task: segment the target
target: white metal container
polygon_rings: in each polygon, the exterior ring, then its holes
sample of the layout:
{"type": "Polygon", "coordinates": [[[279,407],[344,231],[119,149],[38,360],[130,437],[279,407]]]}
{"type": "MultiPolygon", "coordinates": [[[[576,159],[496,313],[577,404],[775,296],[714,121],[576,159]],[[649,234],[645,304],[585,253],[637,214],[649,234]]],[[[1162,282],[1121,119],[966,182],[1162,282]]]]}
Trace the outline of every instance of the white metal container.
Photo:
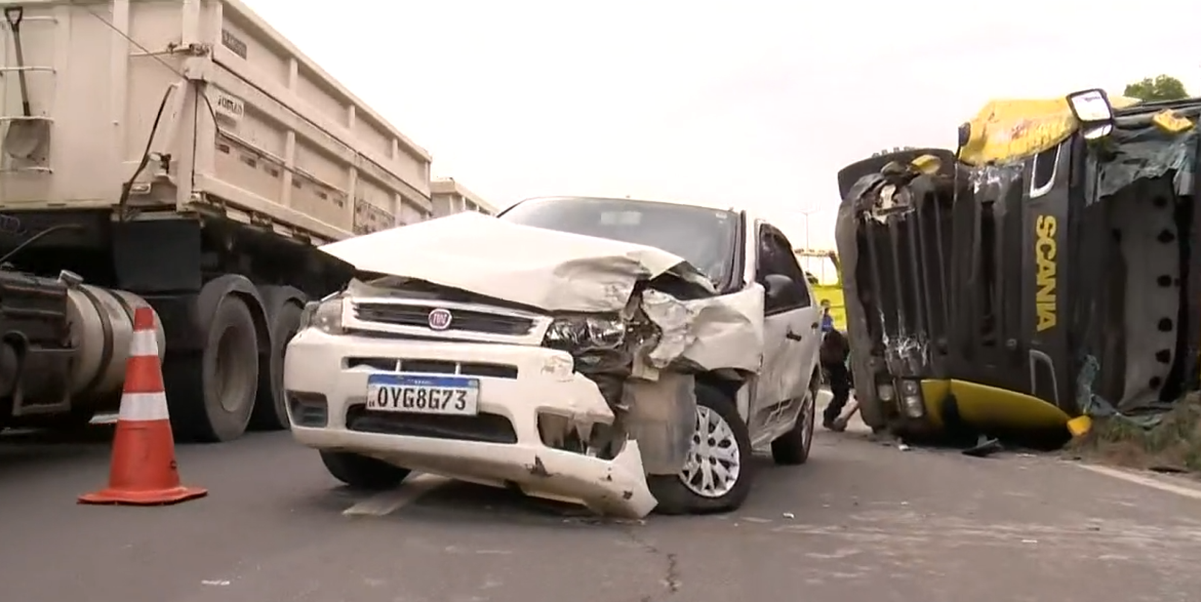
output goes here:
{"type": "MultiPolygon", "coordinates": [[[[127,218],[163,218],[164,212],[217,214],[320,244],[427,218],[430,213],[430,155],[359,100],[238,0],[0,0],[0,11],[21,7],[20,35],[23,64],[19,66],[12,26],[0,18],[0,208],[0,210],[114,208],[146,155],[147,165],[130,184],[121,212],[127,218]],[[31,115],[24,115],[19,74],[23,70],[31,115]],[[43,128],[14,125],[23,122],[43,122],[43,128]]],[[[298,4],[296,10],[321,10],[321,6],[298,4]]]]}

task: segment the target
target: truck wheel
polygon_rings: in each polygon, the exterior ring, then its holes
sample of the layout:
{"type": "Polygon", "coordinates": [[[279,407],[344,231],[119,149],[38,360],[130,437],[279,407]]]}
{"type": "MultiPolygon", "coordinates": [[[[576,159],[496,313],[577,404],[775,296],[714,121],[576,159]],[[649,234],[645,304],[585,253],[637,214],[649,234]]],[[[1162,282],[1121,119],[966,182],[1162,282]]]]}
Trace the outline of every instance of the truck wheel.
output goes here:
{"type": "Polygon", "coordinates": [[[172,415],[173,423],[186,433],[187,438],[203,442],[221,442],[236,439],[246,431],[253,408],[258,384],[259,359],[254,321],[245,301],[235,295],[227,295],[219,303],[209,327],[205,344],[200,360],[200,396],[190,397],[184,405],[189,410],[185,416],[172,415]]]}
{"type": "Polygon", "coordinates": [[[792,429],[771,443],[771,451],[774,462],[781,465],[797,465],[804,464],[808,459],[812,445],[816,412],[816,402],[819,386],[817,382],[813,381],[802,402],[802,407],[792,429]]]}
{"type": "Polygon", "coordinates": [[[696,389],[697,399],[696,428],[684,468],[679,475],[648,475],[648,485],[658,503],[656,510],[664,514],[706,513],[732,511],[740,507],[749,494],[753,478],[752,449],[748,428],[738,413],[735,402],[717,389],[704,384],[698,384],[696,389]]]}
{"type": "Polygon", "coordinates": [[[395,488],[410,474],[410,470],[393,465],[371,457],[345,452],[320,451],[320,455],[323,463],[328,471],[333,477],[352,488],[377,491],[395,488]]]}
{"type": "Polygon", "coordinates": [[[260,430],[274,430],[287,429],[290,425],[286,408],[286,402],[283,385],[284,358],[288,342],[299,330],[302,308],[294,303],[284,303],[273,318],[271,326],[271,347],[267,366],[260,366],[258,390],[259,394],[251,419],[251,427],[260,430]]]}

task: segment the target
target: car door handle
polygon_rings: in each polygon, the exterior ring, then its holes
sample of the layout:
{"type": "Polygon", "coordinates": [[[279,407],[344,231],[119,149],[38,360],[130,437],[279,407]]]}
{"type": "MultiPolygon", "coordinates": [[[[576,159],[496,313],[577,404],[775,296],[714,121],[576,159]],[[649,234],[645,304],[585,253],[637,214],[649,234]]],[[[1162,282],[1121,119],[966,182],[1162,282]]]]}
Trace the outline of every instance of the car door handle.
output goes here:
{"type": "Polygon", "coordinates": [[[794,332],[790,329],[785,334],[786,338],[790,340],[799,341],[803,339],[803,336],[794,332]]]}
{"type": "Polygon", "coordinates": [[[811,329],[813,329],[815,330],[819,328],[819,323],[816,322],[811,324],[811,329]]]}

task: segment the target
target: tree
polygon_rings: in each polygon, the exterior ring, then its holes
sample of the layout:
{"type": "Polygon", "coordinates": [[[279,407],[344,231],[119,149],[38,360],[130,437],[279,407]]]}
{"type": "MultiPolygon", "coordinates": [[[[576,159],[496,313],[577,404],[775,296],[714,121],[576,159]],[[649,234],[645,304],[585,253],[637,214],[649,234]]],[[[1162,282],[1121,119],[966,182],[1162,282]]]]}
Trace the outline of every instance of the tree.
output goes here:
{"type": "Polygon", "coordinates": [[[1179,79],[1165,74],[1161,74],[1153,78],[1149,77],[1127,85],[1124,90],[1125,96],[1139,99],[1145,101],[1160,101],[1184,99],[1190,97],[1183,84],[1179,79]]]}

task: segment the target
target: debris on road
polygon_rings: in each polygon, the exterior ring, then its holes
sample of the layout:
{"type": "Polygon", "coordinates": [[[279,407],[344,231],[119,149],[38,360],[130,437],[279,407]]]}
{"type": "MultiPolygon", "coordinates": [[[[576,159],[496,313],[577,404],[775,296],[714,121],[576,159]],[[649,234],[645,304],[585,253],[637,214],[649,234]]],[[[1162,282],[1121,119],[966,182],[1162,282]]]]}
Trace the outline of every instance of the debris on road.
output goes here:
{"type": "Polygon", "coordinates": [[[985,435],[980,435],[976,445],[961,451],[964,455],[981,458],[988,457],[998,452],[1003,451],[1003,447],[998,439],[989,437],[985,435]]]}
{"type": "Polygon", "coordinates": [[[1177,404],[1152,426],[1147,427],[1118,415],[1093,419],[1091,428],[1069,444],[1068,449],[1073,456],[1105,463],[1160,472],[1201,473],[1201,399],[1195,394],[1177,404]]]}

